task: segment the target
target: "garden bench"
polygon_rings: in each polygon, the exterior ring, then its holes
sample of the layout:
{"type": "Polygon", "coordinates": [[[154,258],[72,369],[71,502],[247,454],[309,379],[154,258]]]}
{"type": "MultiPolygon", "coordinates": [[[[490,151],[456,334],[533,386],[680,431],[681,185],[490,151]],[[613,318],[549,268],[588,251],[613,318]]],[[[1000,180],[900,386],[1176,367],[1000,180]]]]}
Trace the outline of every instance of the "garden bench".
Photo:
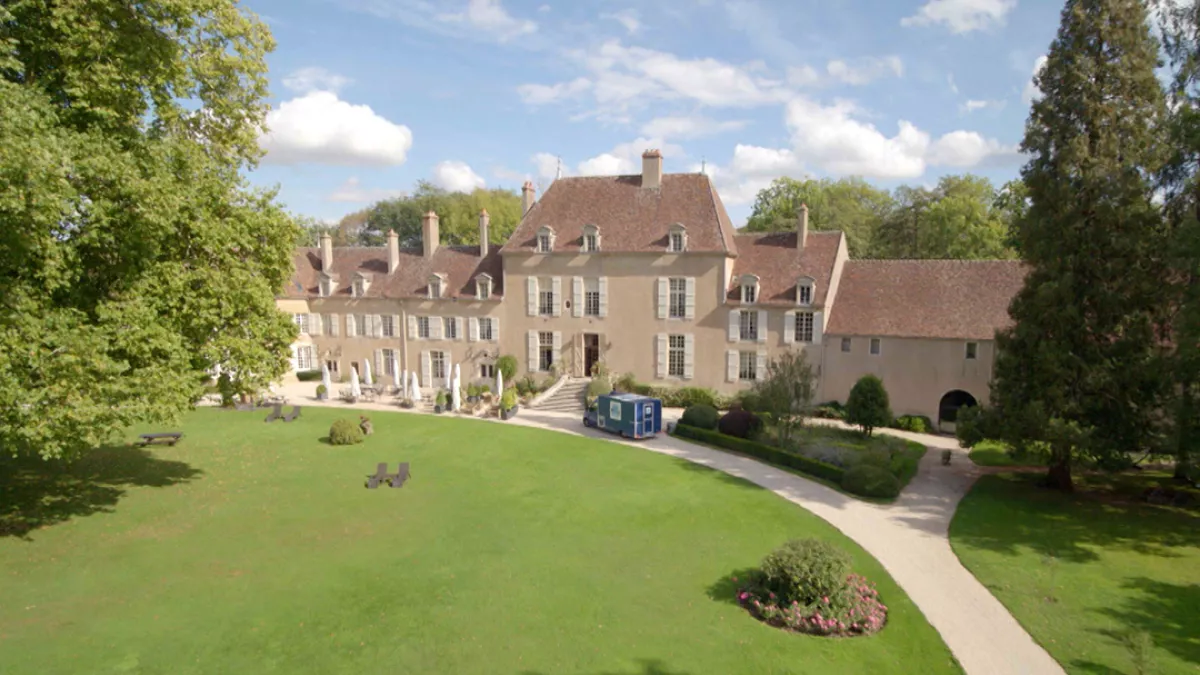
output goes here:
{"type": "Polygon", "coordinates": [[[273,407],[272,412],[265,418],[264,422],[268,423],[283,417],[282,404],[277,403],[273,407]]]}
{"type": "Polygon", "coordinates": [[[160,433],[146,433],[139,436],[139,446],[145,446],[152,443],[159,442],[164,442],[172,446],[182,437],[182,433],[178,432],[164,432],[160,433]]]}
{"type": "Polygon", "coordinates": [[[387,463],[379,463],[375,473],[369,476],[366,485],[367,489],[377,489],[380,483],[391,478],[387,472],[387,463]]]}
{"type": "Polygon", "coordinates": [[[296,405],[290,413],[282,418],[284,423],[288,422],[293,421],[299,417],[301,410],[301,406],[296,405]]]}
{"type": "Polygon", "coordinates": [[[410,472],[409,463],[405,462],[399,464],[397,473],[390,478],[390,487],[399,489],[410,476],[410,472]]]}

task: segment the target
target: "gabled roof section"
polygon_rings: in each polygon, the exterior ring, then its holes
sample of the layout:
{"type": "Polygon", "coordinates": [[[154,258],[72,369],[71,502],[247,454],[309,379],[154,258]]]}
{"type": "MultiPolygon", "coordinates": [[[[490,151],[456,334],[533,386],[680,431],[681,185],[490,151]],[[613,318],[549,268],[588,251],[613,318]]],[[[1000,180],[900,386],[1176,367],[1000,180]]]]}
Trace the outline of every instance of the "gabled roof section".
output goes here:
{"type": "Polygon", "coordinates": [[[734,238],[738,256],[735,260],[732,279],[727,294],[727,302],[741,302],[740,285],[742,275],[754,275],[760,278],[757,305],[781,305],[796,306],[795,287],[801,276],[811,277],[815,282],[815,291],[812,306],[817,307],[823,306],[832,277],[839,244],[844,236],[842,232],[809,232],[804,251],[797,250],[797,232],[791,231],[759,234],[738,234],[734,238]]]}
{"type": "MultiPolygon", "coordinates": [[[[394,274],[388,275],[388,253],[386,247],[334,247],[332,269],[328,272],[340,280],[354,279],[357,274],[366,274],[372,280],[363,298],[425,298],[430,277],[437,273],[447,281],[442,298],[475,298],[474,278],[484,272],[493,278],[492,297],[499,299],[502,295],[502,263],[498,251],[493,247],[487,256],[480,259],[478,246],[440,246],[431,259],[424,258],[421,249],[401,249],[399,265],[394,274]]],[[[285,297],[298,298],[319,297],[318,283],[322,272],[319,247],[303,247],[295,250],[293,276],[285,288],[285,297]]],[[[331,298],[351,297],[349,284],[339,284],[331,298]]]]}
{"type": "Polygon", "coordinates": [[[1022,286],[1028,269],[1019,261],[998,260],[980,261],[950,260],[849,260],[844,265],[837,297],[826,333],[839,335],[973,340],[992,340],[996,331],[1012,324],[1007,307],[1022,286]]]}
{"type": "Polygon", "coordinates": [[[537,232],[546,225],[556,234],[555,251],[580,252],[585,225],[596,225],[604,238],[603,252],[665,252],[670,225],[678,223],[686,227],[689,251],[736,253],[731,222],[708,176],[701,174],[665,174],[658,189],[641,189],[641,175],[621,176],[574,177],[557,179],[525,215],[514,233],[501,249],[502,253],[535,252],[537,232]]]}

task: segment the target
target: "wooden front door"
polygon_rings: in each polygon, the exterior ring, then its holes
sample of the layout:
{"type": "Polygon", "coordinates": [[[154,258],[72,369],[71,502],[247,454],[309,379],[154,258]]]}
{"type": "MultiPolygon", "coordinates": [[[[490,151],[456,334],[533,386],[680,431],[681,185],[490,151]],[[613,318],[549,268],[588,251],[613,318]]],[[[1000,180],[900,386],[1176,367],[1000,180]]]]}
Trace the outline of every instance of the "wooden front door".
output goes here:
{"type": "Polygon", "coordinates": [[[585,377],[591,377],[593,374],[593,368],[600,360],[600,339],[598,334],[590,333],[583,334],[584,354],[584,371],[585,377]]]}

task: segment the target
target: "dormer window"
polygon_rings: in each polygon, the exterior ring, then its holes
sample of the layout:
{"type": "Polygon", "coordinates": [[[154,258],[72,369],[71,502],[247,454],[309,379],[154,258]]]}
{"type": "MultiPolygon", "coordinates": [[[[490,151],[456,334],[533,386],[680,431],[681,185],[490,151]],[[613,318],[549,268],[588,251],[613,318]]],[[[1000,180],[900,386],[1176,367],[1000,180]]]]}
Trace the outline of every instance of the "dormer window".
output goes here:
{"type": "Polygon", "coordinates": [[[441,275],[431,275],[428,281],[428,298],[441,298],[443,295],[443,290],[444,284],[441,275]]]}
{"type": "Polygon", "coordinates": [[[554,250],[555,235],[553,230],[548,226],[544,226],[538,231],[537,240],[537,251],[543,253],[548,253],[554,250]]]}
{"type": "Polygon", "coordinates": [[[600,250],[600,236],[598,228],[593,225],[589,225],[584,228],[581,247],[583,252],[596,252],[600,250]]]}
{"type": "Polygon", "coordinates": [[[330,277],[323,275],[319,281],[319,295],[322,297],[331,297],[336,286],[330,277]]]}
{"type": "Polygon", "coordinates": [[[487,274],[481,274],[475,278],[476,296],[477,300],[486,300],[491,297],[492,285],[492,278],[487,274]]]}
{"type": "Polygon", "coordinates": [[[740,280],[741,302],[745,304],[752,304],[757,302],[759,287],[759,277],[752,275],[744,275],[740,280]]]}
{"type": "Polygon", "coordinates": [[[352,287],[352,296],[356,298],[364,297],[367,289],[369,285],[367,279],[359,275],[354,281],[352,287]]]}
{"type": "Polygon", "coordinates": [[[812,305],[815,292],[815,281],[807,277],[802,277],[798,282],[796,288],[796,299],[798,305],[808,306],[812,305]]]}
{"type": "Polygon", "coordinates": [[[668,236],[668,244],[667,248],[668,252],[679,253],[686,251],[687,241],[686,231],[681,224],[676,224],[671,226],[668,236]]]}

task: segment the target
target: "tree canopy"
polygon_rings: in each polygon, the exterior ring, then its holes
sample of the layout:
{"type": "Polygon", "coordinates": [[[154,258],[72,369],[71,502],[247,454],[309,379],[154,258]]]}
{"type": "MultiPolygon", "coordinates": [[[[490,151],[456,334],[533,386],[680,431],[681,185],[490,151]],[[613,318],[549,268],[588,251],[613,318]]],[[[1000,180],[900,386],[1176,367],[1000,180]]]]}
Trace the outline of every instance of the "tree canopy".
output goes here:
{"type": "Polygon", "coordinates": [[[231,0],[144,0],[135,4],[92,0],[65,3],[17,0],[0,4],[0,276],[6,283],[0,298],[0,445],[10,452],[55,457],[79,452],[107,441],[130,424],[169,421],[199,398],[207,370],[218,365],[246,384],[265,381],[283,372],[295,329],[273,302],[289,275],[298,228],[270,194],[248,189],[239,172],[259,158],[257,139],[266,110],[265,54],[274,46],[266,27],[231,0]]]}
{"type": "Polygon", "coordinates": [[[478,219],[481,210],[487,210],[490,216],[489,239],[491,243],[503,243],[514,231],[522,215],[520,198],[515,192],[502,189],[477,189],[470,193],[450,192],[420,180],[412,194],[378,202],[365,211],[365,216],[353,235],[348,234],[357,219],[355,213],[343,220],[348,237],[360,246],[382,246],[389,230],[396,230],[402,247],[420,247],[423,214],[432,211],[439,215],[439,236],[443,244],[477,244],[479,239],[478,219]]]}

